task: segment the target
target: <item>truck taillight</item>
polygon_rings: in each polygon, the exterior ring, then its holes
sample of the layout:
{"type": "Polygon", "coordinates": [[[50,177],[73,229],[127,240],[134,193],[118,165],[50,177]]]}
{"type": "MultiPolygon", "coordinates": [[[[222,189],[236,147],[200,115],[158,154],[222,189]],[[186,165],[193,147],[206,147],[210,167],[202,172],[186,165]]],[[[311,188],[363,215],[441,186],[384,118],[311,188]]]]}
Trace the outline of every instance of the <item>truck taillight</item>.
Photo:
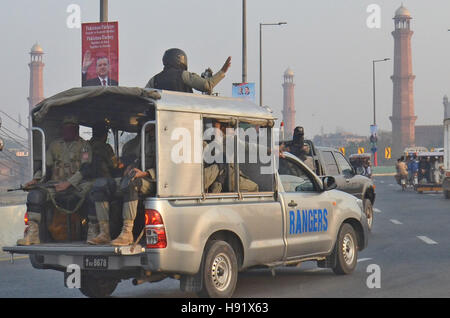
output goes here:
{"type": "Polygon", "coordinates": [[[30,225],[28,223],[29,219],[28,216],[28,212],[26,212],[24,216],[24,222],[26,226],[30,225]]]}
{"type": "Polygon", "coordinates": [[[165,229],[161,214],[157,211],[152,209],[145,209],[145,223],[146,239],[147,243],[146,248],[164,248],[167,246],[167,242],[165,229]]]}

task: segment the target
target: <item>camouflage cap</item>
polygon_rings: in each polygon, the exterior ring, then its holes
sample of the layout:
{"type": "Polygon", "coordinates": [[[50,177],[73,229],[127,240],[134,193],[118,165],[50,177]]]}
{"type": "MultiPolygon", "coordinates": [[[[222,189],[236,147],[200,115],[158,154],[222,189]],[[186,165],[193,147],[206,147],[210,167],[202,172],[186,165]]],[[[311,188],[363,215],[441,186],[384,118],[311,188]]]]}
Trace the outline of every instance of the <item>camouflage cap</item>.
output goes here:
{"type": "Polygon", "coordinates": [[[64,125],[67,124],[72,124],[77,125],[79,124],[78,121],[77,117],[73,115],[68,115],[64,117],[63,120],[62,124],[64,125]]]}

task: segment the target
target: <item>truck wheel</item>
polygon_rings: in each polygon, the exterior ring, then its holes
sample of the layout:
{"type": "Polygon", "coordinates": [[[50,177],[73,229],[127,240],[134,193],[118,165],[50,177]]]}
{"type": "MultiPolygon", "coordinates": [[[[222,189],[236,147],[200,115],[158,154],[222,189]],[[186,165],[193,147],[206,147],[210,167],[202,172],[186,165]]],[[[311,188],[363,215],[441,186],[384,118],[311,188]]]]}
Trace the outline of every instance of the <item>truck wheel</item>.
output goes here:
{"type": "Polygon", "coordinates": [[[350,274],[355,269],[357,262],[358,245],[356,235],[354,229],[349,223],[345,223],[341,226],[336,243],[335,251],[333,252],[337,253],[336,258],[336,265],[333,269],[334,273],[340,275],[346,274],[350,274]]]}
{"type": "Polygon", "coordinates": [[[110,277],[102,277],[97,275],[87,274],[82,274],[81,281],[80,292],[84,295],[91,298],[102,298],[109,297],[113,293],[117,286],[120,280],[110,277]]]}
{"type": "Polygon", "coordinates": [[[370,231],[372,230],[373,222],[373,207],[371,202],[370,199],[364,199],[363,205],[364,207],[364,212],[367,218],[368,230],[370,231]]]}
{"type": "Polygon", "coordinates": [[[235,289],[237,281],[238,271],[237,259],[234,250],[227,242],[223,241],[212,240],[208,242],[205,251],[205,255],[203,267],[203,283],[202,290],[197,294],[201,297],[222,298],[230,298],[232,295],[235,289]]]}

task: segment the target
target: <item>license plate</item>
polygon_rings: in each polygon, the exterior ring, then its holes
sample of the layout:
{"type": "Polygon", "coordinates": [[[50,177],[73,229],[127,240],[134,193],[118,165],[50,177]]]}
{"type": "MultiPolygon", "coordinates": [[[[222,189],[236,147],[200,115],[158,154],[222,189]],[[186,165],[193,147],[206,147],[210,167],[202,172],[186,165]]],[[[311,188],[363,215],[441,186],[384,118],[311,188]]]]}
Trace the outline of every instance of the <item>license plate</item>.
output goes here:
{"type": "Polygon", "coordinates": [[[84,256],[84,268],[87,269],[107,269],[108,267],[108,257],[104,256],[84,256]]]}

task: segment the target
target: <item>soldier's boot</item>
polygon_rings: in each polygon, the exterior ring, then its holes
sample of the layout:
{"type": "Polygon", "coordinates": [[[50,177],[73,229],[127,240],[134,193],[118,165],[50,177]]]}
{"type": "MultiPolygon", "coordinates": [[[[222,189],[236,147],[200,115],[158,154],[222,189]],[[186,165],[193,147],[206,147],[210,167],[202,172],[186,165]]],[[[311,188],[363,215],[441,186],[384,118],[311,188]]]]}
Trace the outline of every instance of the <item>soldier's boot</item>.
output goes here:
{"type": "Polygon", "coordinates": [[[133,244],[134,240],[133,236],[133,232],[134,220],[123,220],[123,224],[122,229],[120,234],[116,239],[111,242],[111,245],[116,246],[127,246],[133,244]]]}
{"type": "Polygon", "coordinates": [[[96,213],[99,226],[100,232],[97,236],[87,241],[90,244],[94,245],[98,245],[109,244],[111,240],[110,234],[109,223],[109,202],[105,201],[100,202],[95,202],[96,213]]]}
{"type": "Polygon", "coordinates": [[[111,242],[111,245],[116,246],[127,246],[133,244],[134,240],[133,235],[133,230],[134,222],[137,212],[138,200],[134,200],[132,201],[124,202],[122,209],[123,224],[121,233],[116,239],[111,242]]]}
{"type": "Polygon", "coordinates": [[[100,227],[98,222],[94,223],[90,221],[89,220],[88,227],[87,238],[87,242],[88,242],[96,237],[100,234],[100,227]]]}
{"type": "Polygon", "coordinates": [[[17,245],[23,245],[27,246],[36,244],[40,244],[39,233],[40,214],[38,213],[29,212],[28,215],[29,219],[28,223],[29,223],[28,227],[24,236],[24,238],[17,240],[17,245]]]}
{"type": "Polygon", "coordinates": [[[109,222],[107,221],[99,221],[100,233],[95,237],[90,240],[88,240],[88,243],[94,245],[101,245],[110,244],[111,240],[109,226],[109,222]]]}

